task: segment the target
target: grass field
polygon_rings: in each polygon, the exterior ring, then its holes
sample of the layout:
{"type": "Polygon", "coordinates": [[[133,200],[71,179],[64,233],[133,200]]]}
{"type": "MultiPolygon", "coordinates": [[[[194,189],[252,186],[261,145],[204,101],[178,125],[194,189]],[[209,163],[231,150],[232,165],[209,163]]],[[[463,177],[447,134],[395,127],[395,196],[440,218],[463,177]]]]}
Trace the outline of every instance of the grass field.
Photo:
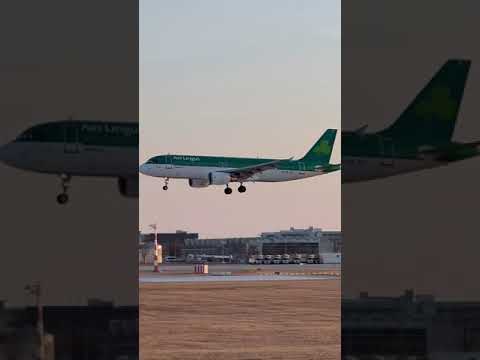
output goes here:
{"type": "Polygon", "coordinates": [[[272,359],[340,359],[340,280],[314,281],[273,281],[172,284],[140,284],[140,359],[170,359],[181,360],[196,359],[203,360],[226,359],[231,360],[272,359]]]}

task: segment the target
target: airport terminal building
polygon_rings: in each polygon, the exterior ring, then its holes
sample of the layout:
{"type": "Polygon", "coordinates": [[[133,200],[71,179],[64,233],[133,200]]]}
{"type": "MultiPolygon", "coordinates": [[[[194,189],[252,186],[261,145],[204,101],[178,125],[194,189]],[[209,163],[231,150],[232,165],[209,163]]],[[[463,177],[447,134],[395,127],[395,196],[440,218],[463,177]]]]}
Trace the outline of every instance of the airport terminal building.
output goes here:
{"type": "MultiPolygon", "coordinates": [[[[288,230],[284,230],[273,232],[265,232],[256,237],[240,237],[200,239],[197,233],[189,233],[181,230],[174,233],[157,233],[158,244],[162,245],[162,258],[171,257],[181,260],[202,255],[225,257],[229,257],[232,262],[245,263],[253,256],[262,255],[279,255],[288,254],[292,256],[296,254],[315,255],[326,253],[342,253],[342,236],[340,231],[325,231],[319,228],[310,227],[306,229],[296,229],[292,227],[288,230]]],[[[141,251],[145,254],[153,249],[154,234],[140,234],[141,251]]]]}
{"type": "Polygon", "coordinates": [[[276,232],[265,232],[260,235],[259,242],[261,250],[259,254],[266,255],[277,255],[288,254],[292,255],[299,254],[313,254],[339,252],[338,249],[341,249],[341,232],[335,231],[324,231],[321,229],[311,227],[307,229],[296,229],[292,227],[288,230],[284,230],[276,232]]]}

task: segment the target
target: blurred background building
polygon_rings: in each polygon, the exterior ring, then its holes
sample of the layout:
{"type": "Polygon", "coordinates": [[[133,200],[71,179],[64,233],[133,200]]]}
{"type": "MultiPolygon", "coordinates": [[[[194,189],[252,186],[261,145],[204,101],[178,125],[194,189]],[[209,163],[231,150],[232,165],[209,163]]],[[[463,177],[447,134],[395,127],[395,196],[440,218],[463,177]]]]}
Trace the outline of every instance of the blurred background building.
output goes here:
{"type": "MultiPolygon", "coordinates": [[[[190,233],[178,230],[174,233],[157,233],[158,244],[162,246],[162,256],[164,261],[185,261],[191,258],[203,255],[216,256],[223,260],[227,259],[232,262],[245,263],[253,256],[262,255],[282,255],[287,254],[293,257],[297,254],[312,255],[342,253],[342,235],[340,231],[326,231],[319,228],[310,227],[306,229],[296,229],[292,227],[288,230],[284,230],[273,232],[264,232],[256,237],[245,237],[211,238],[205,239],[199,238],[199,233],[190,233]]],[[[150,258],[152,253],[155,234],[149,233],[147,234],[139,234],[139,249],[140,259],[150,258]]]]}

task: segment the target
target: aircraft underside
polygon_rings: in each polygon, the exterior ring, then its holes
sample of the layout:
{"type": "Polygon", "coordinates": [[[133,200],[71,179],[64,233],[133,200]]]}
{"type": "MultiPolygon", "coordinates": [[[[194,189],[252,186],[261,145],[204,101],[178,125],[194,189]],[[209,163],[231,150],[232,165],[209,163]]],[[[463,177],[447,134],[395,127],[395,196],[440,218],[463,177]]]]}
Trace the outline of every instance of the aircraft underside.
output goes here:
{"type": "Polygon", "coordinates": [[[307,171],[291,170],[273,169],[264,171],[247,178],[239,179],[222,172],[233,169],[229,168],[210,167],[190,166],[171,166],[159,165],[148,168],[148,175],[152,176],[165,178],[164,190],[168,190],[168,183],[169,179],[188,179],[190,187],[198,188],[207,187],[213,185],[221,185],[225,186],[225,194],[231,194],[232,190],[229,186],[230,183],[239,183],[238,191],[242,193],[246,191],[246,187],[242,183],[251,182],[283,182],[297,180],[320,175],[324,172],[320,171],[307,171]],[[221,174],[221,181],[212,180],[211,173],[221,174]]]}
{"type": "Polygon", "coordinates": [[[107,146],[86,146],[79,144],[74,145],[58,143],[10,143],[3,147],[3,161],[10,166],[23,170],[55,175],[59,176],[61,192],[57,197],[58,204],[65,204],[69,201],[68,192],[72,176],[91,177],[106,177],[118,179],[118,189],[123,196],[130,197],[138,197],[138,175],[137,171],[138,151],[134,148],[130,148],[107,146]]]}
{"type": "Polygon", "coordinates": [[[447,163],[426,159],[410,159],[388,158],[358,157],[351,157],[345,156],[343,158],[342,179],[342,183],[358,182],[384,178],[397,175],[404,174],[437,167],[445,165],[447,163]]]}
{"type": "MultiPolygon", "coordinates": [[[[172,167],[168,168],[159,166],[159,167],[151,169],[149,175],[151,176],[184,179],[208,179],[210,173],[223,172],[221,171],[231,170],[231,168],[205,167],[192,166],[190,167],[182,166],[172,167]]],[[[322,174],[322,172],[299,171],[291,170],[267,170],[259,174],[256,174],[248,178],[241,181],[232,178],[232,182],[280,182],[301,179],[322,174]]]]}

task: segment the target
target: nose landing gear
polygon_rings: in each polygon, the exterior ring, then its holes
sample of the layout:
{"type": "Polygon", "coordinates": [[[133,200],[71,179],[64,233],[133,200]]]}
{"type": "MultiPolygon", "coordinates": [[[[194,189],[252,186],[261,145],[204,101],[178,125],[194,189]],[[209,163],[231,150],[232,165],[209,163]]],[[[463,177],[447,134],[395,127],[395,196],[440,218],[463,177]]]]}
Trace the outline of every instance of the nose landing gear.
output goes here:
{"type": "Polygon", "coordinates": [[[169,178],[165,178],[165,185],[163,186],[163,190],[166,190],[164,191],[168,190],[168,184],[169,178]]]}
{"type": "Polygon", "coordinates": [[[64,205],[65,204],[69,201],[69,197],[67,193],[69,185],[70,185],[71,176],[67,174],[62,174],[60,175],[61,183],[62,193],[59,194],[56,199],[58,204],[64,205]]]}

